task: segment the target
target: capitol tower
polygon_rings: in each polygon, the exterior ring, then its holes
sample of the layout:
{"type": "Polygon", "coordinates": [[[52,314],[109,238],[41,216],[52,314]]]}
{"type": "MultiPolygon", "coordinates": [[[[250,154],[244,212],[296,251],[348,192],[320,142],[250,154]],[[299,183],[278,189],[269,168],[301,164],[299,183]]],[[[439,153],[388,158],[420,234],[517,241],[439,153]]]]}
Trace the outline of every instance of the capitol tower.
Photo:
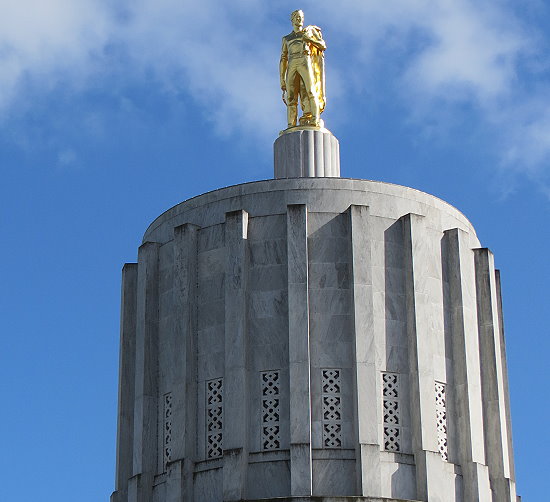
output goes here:
{"type": "Polygon", "coordinates": [[[288,128],[281,132],[274,145],[274,178],[222,188],[179,203],[155,219],[145,232],[136,262],[123,265],[116,480],[111,502],[321,501],[516,502],[509,398],[499,274],[490,250],[482,246],[472,225],[462,213],[441,199],[408,187],[340,176],[339,142],[319,119],[324,107],[324,41],[319,27],[303,25],[302,11],[292,13],[292,32],[283,38],[280,81],[288,111],[288,128]]]}

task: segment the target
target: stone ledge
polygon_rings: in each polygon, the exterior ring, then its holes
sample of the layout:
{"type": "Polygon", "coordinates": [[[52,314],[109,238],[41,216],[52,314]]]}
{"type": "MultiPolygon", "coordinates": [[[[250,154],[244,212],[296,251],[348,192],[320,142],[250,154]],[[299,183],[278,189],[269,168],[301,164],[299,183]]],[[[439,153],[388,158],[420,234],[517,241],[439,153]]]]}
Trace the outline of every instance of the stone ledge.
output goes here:
{"type": "Polygon", "coordinates": [[[415,500],[405,499],[386,498],[376,497],[348,496],[335,496],[337,497],[330,496],[326,497],[322,496],[300,496],[296,497],[280,497],[265,499],[248,499],[234,502],[420,502],[415,500]]]}

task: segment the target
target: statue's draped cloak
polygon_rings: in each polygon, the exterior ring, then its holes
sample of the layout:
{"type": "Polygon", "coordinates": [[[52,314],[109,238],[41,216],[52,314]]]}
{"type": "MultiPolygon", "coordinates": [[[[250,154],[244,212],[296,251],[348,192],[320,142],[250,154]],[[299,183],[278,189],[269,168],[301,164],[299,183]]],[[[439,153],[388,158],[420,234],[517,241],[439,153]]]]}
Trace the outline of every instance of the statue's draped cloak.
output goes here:
{"type": "MultiPolygon", "coordinates": [[[[314,79],[314,91],[318,100],[320,114],[325,108],[326,103],[325,90],[325,79],[324,56],[324,50],[317,48],[314,44],[310,44],[311,56],[311,61],[314,79]]],[[[303,30],[307,33],[308,37],[321,43],[323,42],[322,34],[320,28],[316,26],[310,25],[303,30]]]]}

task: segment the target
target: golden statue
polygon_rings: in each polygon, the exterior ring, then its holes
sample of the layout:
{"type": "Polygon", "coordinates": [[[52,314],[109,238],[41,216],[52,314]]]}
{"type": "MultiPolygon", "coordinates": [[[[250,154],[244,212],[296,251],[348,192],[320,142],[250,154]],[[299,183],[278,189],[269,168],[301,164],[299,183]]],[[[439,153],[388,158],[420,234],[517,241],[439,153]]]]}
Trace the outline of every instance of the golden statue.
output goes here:
{"type": "Polygon", "coordinates": [[[325,91],[324,52],[326,45],[322,37],[321,29],[316,26],[304,26],[304,13],[300,10],[295,10],[290,17],[294,30],[288,35],[283,37],[280,64],[280,81],[283,94],[283,100],[287,106],[287,119],[289,128],[297,126],[297,105],[299,97],[303,114],[299,120],[299,126],[323,127],[323,121],[319,118],[325,107],[325,91]]]}

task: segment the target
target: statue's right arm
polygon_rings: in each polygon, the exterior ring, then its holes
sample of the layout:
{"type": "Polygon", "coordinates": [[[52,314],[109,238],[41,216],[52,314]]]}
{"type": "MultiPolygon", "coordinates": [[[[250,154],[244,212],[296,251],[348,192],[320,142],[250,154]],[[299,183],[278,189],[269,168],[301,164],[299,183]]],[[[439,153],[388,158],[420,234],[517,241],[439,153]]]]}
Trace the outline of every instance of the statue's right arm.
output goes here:
{"type": "Polygon", "coordinates": [[[283,36],[282,45],[280,63],[279,69],[280,71],[280,85],[282,90],[286,90],[286,73],[288,65],[288,48],[284,37],[283,36]]]}

